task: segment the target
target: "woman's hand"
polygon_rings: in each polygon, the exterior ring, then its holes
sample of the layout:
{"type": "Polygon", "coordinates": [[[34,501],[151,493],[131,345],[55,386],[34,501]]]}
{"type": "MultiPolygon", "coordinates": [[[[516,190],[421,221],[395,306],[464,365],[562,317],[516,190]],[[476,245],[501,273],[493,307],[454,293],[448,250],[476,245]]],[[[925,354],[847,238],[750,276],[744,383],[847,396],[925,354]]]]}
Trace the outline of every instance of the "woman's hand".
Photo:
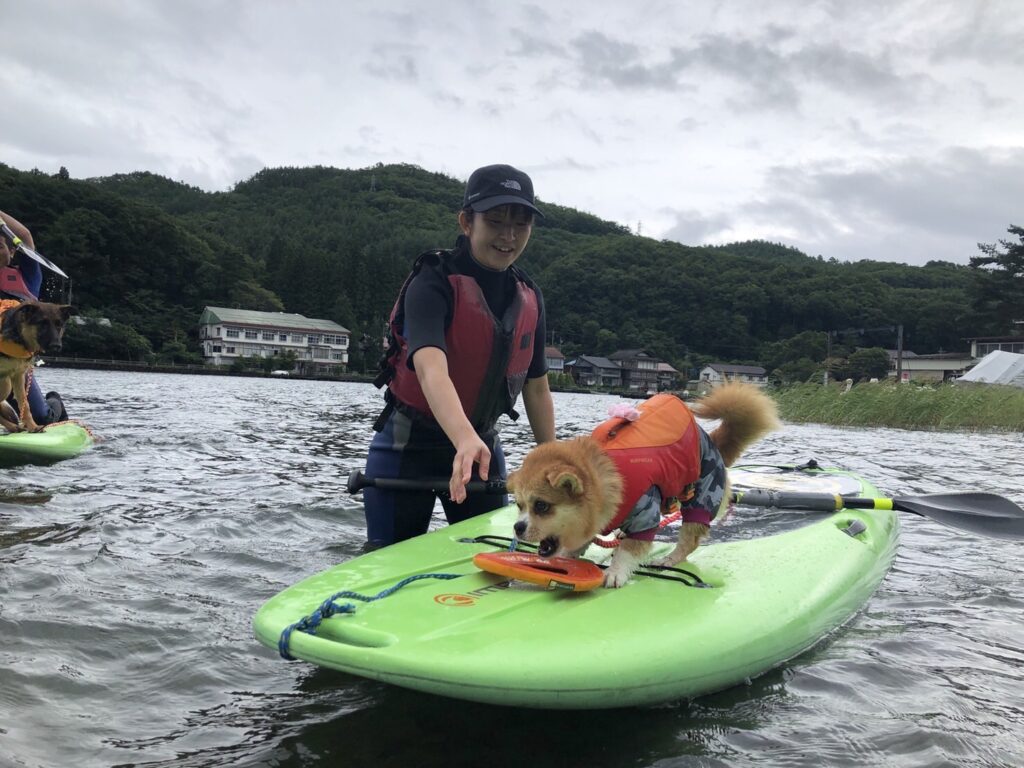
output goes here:
{"type": "Polygon", "coordinates": [[[473,464],[478,464],[480,480],[488,480],[488,471],[491,459],[491,452],[487,446],[477,434],[474,432],[456,445],[456,454],[453,461],[452,475],[449,486],[449,496],[457,503],[461,503],[467,498],[466,485],[472,477],[473,464]]]}

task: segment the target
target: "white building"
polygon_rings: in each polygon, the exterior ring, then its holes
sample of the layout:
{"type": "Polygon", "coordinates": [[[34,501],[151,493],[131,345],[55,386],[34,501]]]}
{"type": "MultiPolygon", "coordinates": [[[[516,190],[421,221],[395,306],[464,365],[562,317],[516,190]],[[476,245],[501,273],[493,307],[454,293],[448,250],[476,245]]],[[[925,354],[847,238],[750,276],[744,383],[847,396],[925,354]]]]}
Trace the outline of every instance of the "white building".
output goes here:
{"type": "MultiPolygon", "coordinates": [[[[903,358],[900,372],[901,382],[917,381],[922,382],[940,382],[952,380],[961,375],[974,364],[975,360],[970,355],[963,353],[940,353],[908,356],[905,351],[903,358]]],[[[890,375],[895,377],[897,361],[894,357],[890,362],[890,375]]]]}
{"type": "Polygon", "coordinates": [[[327,373],[347,366],[350,331],[333,321],[309,318],[298,314],[255,311],[207,306],[201,316],[199,334],[205,362],[214,365],[228,365],[242,357],[271,357],[292,351],[297,357],[297,370],[302,373],[327,373]]]}
{"type": "Polygon", "coordinates": [[[549,372],[557,374],[564,373],[565,356],[556,347],[550,346],[545,347],[545,357],[549,372]]]}
{"type": "Polygon", "coordinates": [[[735,381],[748,383],[763,387],[767,385],[767,371],[761,366],[736,365],[717,363],[712,363],[700,370],[700,380],[703,388],[718,386],[727,382],[735,381]]]}

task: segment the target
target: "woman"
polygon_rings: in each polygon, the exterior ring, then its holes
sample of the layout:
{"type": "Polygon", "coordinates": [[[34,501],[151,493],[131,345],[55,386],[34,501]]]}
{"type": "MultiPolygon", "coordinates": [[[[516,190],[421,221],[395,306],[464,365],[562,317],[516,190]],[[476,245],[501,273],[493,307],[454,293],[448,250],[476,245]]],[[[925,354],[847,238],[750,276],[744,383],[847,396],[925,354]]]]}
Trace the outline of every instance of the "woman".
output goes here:
{"type": "MultiPolygon", "coordinates": [[[[42,267],[35,260],[17,253],[14,243],[0,231],[0,299],[16,299],[22,301],[37,300],[42,282],[42,267]]],[[[60,394],[52,390],[44,397],[34,375],[30,375],[27,389],[27,399],[34,421],[41,426],[68,419],[60,394]]],[[[34,242],[30,231],[20,221],[0,210],[0,220],[26,245],[34,250],[34,242]]],[[[5,408],[7,418],[16,423],[20,420],[17,416],[18,404],[12,400],[6,403],[0,403],[0,408],[5,408]]]]}
{"type": "MultiPolygon", "coordinates": [[[[542,293],[515,264],[529,242],[534,215],[543,215],[535,205],[532,181],[525,173],[505,164],[478,168],[468,180],[458,222],[462,233],[451,251],[430,251],[419,256],[397,299],[390,322],[391,343],[378,387],[387,382],[387,406],[376,423],[365,472],[371,478],[423,479],[450,476],[449,491],[440,498],[449,524],[506,505],[505,493],[467,495],[466,484],[474,475],[484,480],[507,476],[496,421],[503,413],[517,419],[514,407],[520,392],[536,442],[554,440],[554,414],[544,353],[545,317],[542,293]]],[[[427,532],[435,498],[433,491],[392,492],[370,487],[364,491],[368,547],[377,548],[427,532]]]]}

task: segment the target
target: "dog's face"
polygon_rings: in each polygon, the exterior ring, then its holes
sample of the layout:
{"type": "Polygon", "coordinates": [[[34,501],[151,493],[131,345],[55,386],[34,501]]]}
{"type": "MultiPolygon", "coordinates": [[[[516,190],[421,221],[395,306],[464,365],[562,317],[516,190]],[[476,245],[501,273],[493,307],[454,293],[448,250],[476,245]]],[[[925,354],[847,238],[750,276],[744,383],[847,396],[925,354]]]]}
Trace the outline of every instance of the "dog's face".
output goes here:
{"type": "Polygon", "coordinates": [[[621,483],[617,474],[608,475],[606,467],[599,464],[601,453],[585,444],[585,439],[546,443],[535,448],[525,458],[521,467],[508,476],[507,489],[513,494],[520,512],[514,527],[517,536],[522,540],[539,543],[538,553],[545,557],[555,556],[570,557],[581,553],[612,517],[621,494],[621,483]],[[613,484],[613,494],[609,493],[608,482],[613,484]]]}
{"type": "Polygon", "coordinates": [[[74,308],[69,305],[60,305],[43,302],[26,302],[7,311],[3,319],[3,337],[20,343],[28,350],[34,354],[42,352],[57,352],[61,350],[63,333],[70,316],[74,314],[74,308]]]}

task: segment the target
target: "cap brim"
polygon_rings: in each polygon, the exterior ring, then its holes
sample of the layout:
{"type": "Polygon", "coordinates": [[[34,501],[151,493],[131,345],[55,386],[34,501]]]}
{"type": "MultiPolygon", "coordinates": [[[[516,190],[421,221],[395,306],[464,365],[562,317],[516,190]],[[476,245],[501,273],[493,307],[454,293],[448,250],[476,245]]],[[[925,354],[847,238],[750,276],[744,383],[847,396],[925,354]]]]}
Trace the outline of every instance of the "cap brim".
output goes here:
{"type": "Polygon", "coordinates": [[[476,212],[483,212],[502,205],[514,204],[526,207],[541,217],[544,217],[543,212],[538,208],[527,200],[523,198],[512,195],[505,195],[486,198],[474,202],[469,205],[476,212]]]}

